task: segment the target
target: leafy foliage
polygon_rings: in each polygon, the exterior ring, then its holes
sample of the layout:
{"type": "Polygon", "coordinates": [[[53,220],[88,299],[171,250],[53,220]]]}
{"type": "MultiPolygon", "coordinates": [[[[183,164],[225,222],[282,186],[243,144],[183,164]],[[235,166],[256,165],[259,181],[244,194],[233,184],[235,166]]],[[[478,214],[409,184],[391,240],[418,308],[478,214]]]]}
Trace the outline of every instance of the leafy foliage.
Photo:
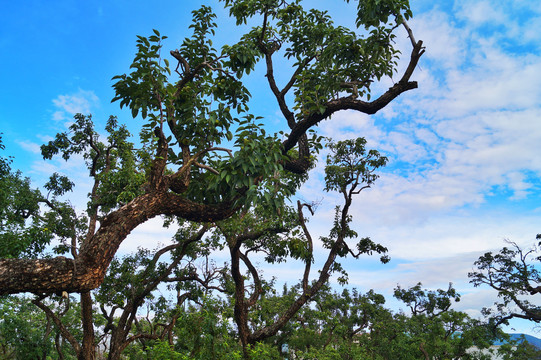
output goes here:
{"type": "MultiPolygon", "coordinates": [[[[77,221],[73,208],[67,202],[57,199],[72,189],[74,184],[65,177],[54,172],[44,187],[49,193],[45,196],[37,189],[32,189],[30,179],[24,177],[20,171],[12,171],[10,165],[11,159],[0,157],[0,258],[34,258],[42,254],[46,246],[50,244],[53,239],[57,239],[63,242],[68,241],[72,238],[77,221]]],[[[62,245],[55,248],[58,253],[66,252],[66,247],[62,245]]],[[[0,150],[3,150],[3,146],[0,139],[0,150]]]]}
{"type": "MultiPolygon", "coordinates": [[[[0,359],[67,359],[75,359],[75,353],[54,325],[52,319],[34,305],[28,297],[8,296],[0,298],[0,359]]],[[[80,338],[80,318],[78,314],[80,308],[77,303],[73,303],[73,299],[67,300],[57,298],[47,303],[53,311],[61,314],[61,321],[70,328],[74,335],[80,338]]]]}
{"type": "MultiPolygon", "coordinates": [[[[133,152],[133,144],[127,139],[131,136],[125,125],[119,125],[117,119],[112,116],[108,119],[105,128],[107,135],[106,141],[100,141],[98,133],[95,131],[92,117],[76,113],[75,120],[67,132],[57,134],[54,140],[41,147],[42,154],[45,159],[50,159],[57,154],[61,154],[63,159],[68,160],[74,155],[82,153],[91,177],[96,181],[90,197],[87,211],[90,216],[94,216],[100,208],[103,214],[108,212],[128,202],[142,193],[142,186],[145,180],[144,175],[139,172],[138,164],[140,164],[137,154],[133,152]]],[[[56,185],[55,193],[68,191],[72,188],[64,186],[58,189],[59,184],[71,184],[67,178],[62,178],[62,183],[56,178],[54,182],[49,182],[50,186],[56,185]]]]}

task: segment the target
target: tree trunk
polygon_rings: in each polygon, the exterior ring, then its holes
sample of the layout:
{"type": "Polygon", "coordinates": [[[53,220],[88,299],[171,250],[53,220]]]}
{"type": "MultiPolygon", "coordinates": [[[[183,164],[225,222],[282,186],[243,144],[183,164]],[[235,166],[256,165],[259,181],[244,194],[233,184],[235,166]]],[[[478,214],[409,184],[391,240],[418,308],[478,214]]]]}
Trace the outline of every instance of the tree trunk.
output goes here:
{"type": "Polygon", "coordinates": [[[247,305],[245,301],[245,290],[244,279],[240,271],[240,244],[236,244],[234,247],[230,248],[231,258],[231,271],[233,279],[235,283],[235,294],[234,317],[235,322],[236,322],[243,350],[244,359],[249,360],[250,358],[248,347],[248,338],[250,334],[250,331],[248,327],[248,322],[247,305]]]}
{"type": "Polygon", "coordinates": [[[94,330],[93,315],[92,304],[93,304],[90,292],[82,292],[81,297],[83,335],[82,348],[77,360],[95,360],[96,351],[96,347],[94,330]]]}
{"type": "Polygon", "coordinates": [[[127,337],[131,328],[131,322],[128,318],[130,314],[136,310],[140,306],[135,306],[129,300],[127,305],[124,309],[122,314],[118,320],[118,324],[114,328],[111,334],[110,347],[109,355],[108,356],[108,360],[119,360],[124,349],[127,347],[128,343],[127,337]]]}
{"type": "Polygon", "coordinates": [[[124,349],[125,335],[123,329],[119,329],[117,326],[113,332],[111,337],[109,354],[108,355],[108,360],[119,360],[124,349]]]}

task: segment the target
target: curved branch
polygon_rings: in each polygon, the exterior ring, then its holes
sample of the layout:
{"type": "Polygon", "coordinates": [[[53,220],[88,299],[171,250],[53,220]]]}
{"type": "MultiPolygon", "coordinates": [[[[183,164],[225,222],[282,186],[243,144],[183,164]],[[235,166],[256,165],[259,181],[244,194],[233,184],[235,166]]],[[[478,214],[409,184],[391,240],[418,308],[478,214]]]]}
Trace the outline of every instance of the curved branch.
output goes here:
{"type": "Polygon", "coordinates": [[[254,289],[252,294],[249,299],[245,303],[246,307],[251,307],[255,305],[262,291],[261,281],[257,270],[246,255],[239,251],[240,258],[245,264],[249,270],[252,275],[254,283],[254,289]]]}
{"type": "Polygon", "coordinates": [[[297,123],[292,130],[289,136],[283,143],[284,151],[288,151],[294,147],[302,135],[304,135],[308,129],[331,116],[335,113],[342,110],[355,110],[367,114],[374,114],[386,106],[397,97],[404,92],[417,88],[418,86],[417,82],[411,82],[401,81],[390,88],[382,95],[377,99],[371,102],[368,102],[345,97],[329,101],[326,105],[326,110],[322,113],[315,113],[303,120],[297,123]]]}
{"type": "Polygon", "coordinates": [[[288,84],[281,92],[278,88],[274,76],[274,72],[272,58],[272,50],[263,49],[265,56],[267,71],[266,77],[269,84],[271,90],[275,96],[278,102],[278,104],[282,113],[286,119],[290,128],[293,128],[295,125],[294,113],[290,111],[285,101],[285,95],[288,90],[292,87],[295,81],[294,79],[300,70],[298,68],[297,70],[288,84]]]}
{"type": "Polygon", "coordinates": [[[106,271],[118,248],[131,231],[144,222],[158,215],[175,215],[190,221],[201,222],[210,222],[224,219],[232,215],[236,209],[228,202],[215,205],[208,205],[196,203],[170,192],[154,192],[142,195],[108,215],[101,222],[101,226],[95,234],[81,245],[77,259],[73,260],[61,256],[50,259],[0,259],[0,295],[24,292],[45,293],[55,293],[60,291],[75,292],[82,292],[94,289],[101,284],[106,271]]]}
{"type": "MultiPolygon", "coordinates": [[[[309,253],[313,255],[313,241],[310,233],[306,225],[306,222],[302,211],[303,207],[307,207],[313,216],[314,214],[311,206],[307,204],[302,204],[299,200],[297,203],[299,220],[304,233],[308,241],[309,249],[309,253]]],[[[309,276],[311,268],[312,259],[306,259],[305,268],[302,281],[303,292],[307,292],[309,288],[308,287],[309,276]]]]}
{"type": "Polygon", "coordinates": [[[325,105],[325,111],[322,113],[317,112],[313,113],[301,121],[295,124],[288,138],[282,144],[285,152],[293,148],[309,128],[330,117],[335,113],[342,110],[355,110],[367,114],[374,114],[385,107],[392,101],[404,92],[417,88],[418,86],[417,82],[409,80],[421,57],[424,52],[423,41],[418,41],[413,48],[408,66],[405,71],[400,81],[392,86],[383,94],[373,101],[369,102],[359,100],[349,97],[344,97],[328,101],[325,105]]]}

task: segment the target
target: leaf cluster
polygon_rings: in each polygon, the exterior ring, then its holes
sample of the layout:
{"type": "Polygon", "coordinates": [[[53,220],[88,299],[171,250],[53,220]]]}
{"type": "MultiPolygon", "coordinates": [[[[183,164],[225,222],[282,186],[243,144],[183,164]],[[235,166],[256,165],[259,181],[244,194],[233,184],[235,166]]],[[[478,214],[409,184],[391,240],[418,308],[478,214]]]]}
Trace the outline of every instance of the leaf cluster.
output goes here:
{"type": "MultiPolygon", "coordinates": [[[[75,114],[75,121],[66,132],[58,133],[54,140],[41,147],[42,154],[45,159],[51,159],[54,155],[61,154],[65,161],[78,154],[83,154],[90,176],[94,178],[94,188],[89,196],[88,215],[96,214],[98,209],[106,213],[130,201],[142,193],[146,177],[145,171],[141,167],[144,163],[137,156],[129,139],[131,135],[125,125],[120,125],[115,117],[111,116],[108,120],[105,127],[107,135],[106,141],[100,141],[99,134],[95,131],[92,117],[79,114],[75,114]]],[[[58,195],[70,190],[73,184],[65,177],[54,176],[45,187],[49,190],[58,195]]]]}
{"type": "Polygon", "coordinates": [[[450,283],[447,290],[440,289],[433,291],[422,289],[422,283],[419,283],[414,286],[407,289],[404,289],[399,286],[394,290],[394,297],[403,302],[409,307],[413,315],[416,316],[422,314],[431,317],[437,316],[447,311],[451,306],[453,301],[457,302],[460,301],[460,293],[459,295],[450,283]]]}
{"type": "Polygon", "coordinates": [[[8,160],[4,159],[4,164],[0,178],[0,258],[34,258],[42,255],[46,247],[55,239],[61,240],[61,245],[52,249],[58,253],[64,253],[69,249],[63,244],[71,239],[84,228],[84,220],[78,218],[70,204],[59,199],[64,193],[71,191],[74,185],[67,177],[54,172],[44,187],[47,192],[46,196],[38,189],[33,189],[29,178],[23,177],[21,171],[12,171],[8,160]]]}

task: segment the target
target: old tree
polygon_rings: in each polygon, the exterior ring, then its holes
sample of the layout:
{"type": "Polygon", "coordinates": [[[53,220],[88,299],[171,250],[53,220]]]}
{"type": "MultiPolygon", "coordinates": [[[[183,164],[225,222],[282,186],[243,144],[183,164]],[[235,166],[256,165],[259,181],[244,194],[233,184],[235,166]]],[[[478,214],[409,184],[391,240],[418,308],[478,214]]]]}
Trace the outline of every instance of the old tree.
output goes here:
{"type": "Polygon", "coordinates": [[[296,210],[289,207],[291,197],[306,179],[324,140],[311,129],[340,111],[351,110],[366,114],[375,114],[404,92],[416,88],[418,84],[410,79],[424,50],[406,22],[412,16],[407,0],[360,0],[343,6],[354,6],[356,30],[335,25],[326,11],[303,9],[301,1],[265,0],[224,0],[224,4],[238,24],[256,24],[234,44],[215,49],[212,41],[217,27],[214,13],[206,5],[193,12],[192,35],[167,54],[162,48],[165,38],[157,30],[149,37],[138,36],[137,51],[129,73],[113,77],[116,102],[130,110],[133,116],[145,119],[135,146],[127,129],[112,116],[106,125],[107,140],[100,140],[90,116],[77,115],[71,128],[41,148],[45,159],[60,155],[67,160],[75,154],[84,154],[93,184],[85,214],[81,216],[59,198],[74,186],[66,177],[54,174],[46,185],[47,195],[31,190],[20,174],[11,172],[8,159],[1,158],[1,175],[19,186],[27,201],[14,201],[6,191],[0,193],[0,200],[5,203],[1,221],[0,268],[0,295],[29,292],[42,296],[46,294],[81,293],[82,312],[92,311],[89,292],[100,285],[120,245],[134,229],[149,219],[160,216],[201,225],[197,242],[208,228],[219,234],[230,250],[237,297],[235,315],[243,343],[263,338],[277,330],[265,328],[251,333],[245,328],[248,306],[258,299],[257,290],[245,300],[244,281],[239,269],[240,262],[249,270],[257,288],[257,271],[253,268],[242,245],[262,250],[273,260],[289,255],[306,262],[301,294],[279,322],[283,323],[324,284],[331,272],[341,270],[335,258],[386,250],[368,239],[363,239],[353,249],[344,241],[357,235],[349,227],[351,198],[374,181],[373,170],[386,162],[376,151],[365,152],[363,139],[330,145],[337,165],[328,164],[326,191],[338,191],[344,198],[329,236],[321,239],[330,254],[314,286],[308,282],[313,246],[303,216],[303,210],[311,210],[308,204],[299,204],[296,210]],[[283,118],[282,132],[267,134],[264,120],[249,111],[250,93],[242,81],[257,66],[263,66],[268,92],[283,118]],[[399,33],[408,38],[411,48],[409,59],[398,74],[398,52],[394,39],[399,33]],[[54,248],[60,256],[38,259],[39,250],[55,239],[61,245],[54,248]],[[384,78],[393,78],[393,85],[377,94],[371,94],[371,86],[384,78]],[[274,219],[264,230],[258,227],[258,218],[270,218],[274,219]],[[301,235],[288,238],[292,227],[287,221],[294,221],[301,235]],[[272,241],[286,241],[277,246],[272,241]]]}

